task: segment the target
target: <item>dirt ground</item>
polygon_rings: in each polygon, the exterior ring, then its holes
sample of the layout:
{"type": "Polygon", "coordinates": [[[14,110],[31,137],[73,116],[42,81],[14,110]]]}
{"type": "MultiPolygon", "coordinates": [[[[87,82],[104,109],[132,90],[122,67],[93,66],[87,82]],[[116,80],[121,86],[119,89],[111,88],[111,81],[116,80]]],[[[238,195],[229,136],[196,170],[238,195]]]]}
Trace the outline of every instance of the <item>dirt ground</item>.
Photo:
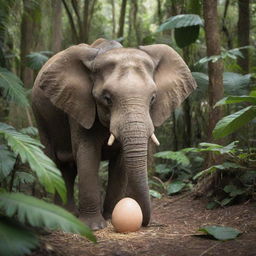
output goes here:
{"type": "Polygon", "coordinates": [[[189,195],[182,195],[169,198],[157,199],[153,199],[153,214],[151,223],[147,228],[142,228],[137,232],[125,234],[119,234],[114,231],[112,225],[109,223],[108,227],[103,230],[95,232],[98,242],[99,243],[95,244],[78,235],[56,232],[42,236],[42,247],[31,255],[35,256],[90,256],[94,255],[101,256],[131,256],[135,255],[152,256],[206,256],[210,255],[235,256],[256,256],[256,202],[247,202],[241,205],[236,205],[221,209],[209,210],[205,208],[205,202],[201,200],[195,200],[189,195]],[[203,225],[224,225],[236,228],[244,232],[240,237],[234,240],[223,242],[201,237],[195,235],[198,228],[203,225]]]}

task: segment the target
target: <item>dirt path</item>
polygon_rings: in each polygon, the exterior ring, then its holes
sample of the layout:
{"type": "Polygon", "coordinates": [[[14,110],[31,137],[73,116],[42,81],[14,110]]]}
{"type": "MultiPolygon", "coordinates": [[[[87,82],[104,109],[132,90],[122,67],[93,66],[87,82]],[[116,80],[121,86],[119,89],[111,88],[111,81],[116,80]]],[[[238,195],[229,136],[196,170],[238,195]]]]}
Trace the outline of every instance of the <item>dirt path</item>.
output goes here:
{"type": "Polygon", "coordinates": [[[256,203],[248,203],[241,205],[232,206],[224,209],[205,210],[205,202],[198,200],[194,200],[189,196],[181,196],[181,200],[177,197],[167,198],[153,201],[153,216],[150,226],[134,233],[124,234],[115,233],[110,223],[104,230],[95,232],[98,242],[96,245],[77,235],[67,234],[56,232],[42,237],[43,244],[41,249],[31,254],[34,256],[90,256],[94,255],[101,256],[131,256],[135,255],[152,256],[206,256],[210,255],[235,256],[256,256],[256,203]],[[207,239],[194,235],[200,226],[209,224],[212,225],[225,225],[237,228],[243,232],[241,236],[235,240],[223,242],[207,239]]]}

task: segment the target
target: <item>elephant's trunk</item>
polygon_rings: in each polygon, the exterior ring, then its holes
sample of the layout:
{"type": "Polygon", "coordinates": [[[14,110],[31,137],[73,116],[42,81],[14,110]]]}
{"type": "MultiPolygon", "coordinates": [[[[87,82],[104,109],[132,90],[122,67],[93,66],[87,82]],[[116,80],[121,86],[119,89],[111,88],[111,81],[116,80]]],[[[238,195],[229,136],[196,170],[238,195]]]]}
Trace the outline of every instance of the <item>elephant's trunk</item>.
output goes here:
{"type": "Polygon", "coordinates": [[[148,139],[148,130],[146,127],[145,123],[137,120],[127,120],[123,130],[121,133],[120,140],[122,145],[123,153],[123,161],[124,167],[128,177],[128,195],[135,199],[141,207],[143,215],[143,225],[147,226],[150,220],[151,210],[149,192],[147,176],[147,161],[148,139]]]}

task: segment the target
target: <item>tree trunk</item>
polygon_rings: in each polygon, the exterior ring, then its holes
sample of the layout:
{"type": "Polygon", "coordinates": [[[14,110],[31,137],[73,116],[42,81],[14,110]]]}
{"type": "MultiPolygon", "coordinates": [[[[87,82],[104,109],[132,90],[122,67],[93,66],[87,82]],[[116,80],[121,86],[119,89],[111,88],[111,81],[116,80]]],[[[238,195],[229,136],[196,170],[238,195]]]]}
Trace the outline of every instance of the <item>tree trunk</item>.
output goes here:
{"type": "Polygon", "coordinates": [[[61,0],[53,0],[52,3],[52,39],[51,50],[55,53],[60,51],[61,50],[62,34],[62,4],[61,0]]]}
{"type": "Polygon", "coordinates": [[[26,57],[29,53],[33,51],[35,46],[35,37],[36,39],[35,33],[39,30],[38,27],[39,23],[38,25],[37,19],[35,19],[36,14],[39,10],[37,9],[41,7],[36,5],[31,1],[33,0],[23,0],[24,11],[23,12],[21,24],[21,32],[20,53],[21,68],[20,75],[21,79],[23,82],[25,87],[27,88],[31,88],[33,84],[34,77],[33,72],[33,70],[27,67],[26,66],[26,57]]]}
{"type": "Polygon", "coordinates": [[[162,11],[162,4],[161,0],[157,0],[157,11],[158,25],[161,25],[162,23],[163,16],[162,11]]]}
{"type": "Polygon", "coordinates": [[[113,0],[109,0],[111,1],[112,11],[112,27],[113,25],[112,30],[112,38],[114,39],[116,35],[116,22],[115,7],[115,1],[113,0]]]}
{"type": "Polygon", "coordinates": [[[132,1],[131,5],[132,3],[133,20],[133,27],[136,37],[137,45],[140,45],[141,39],[140,25],[140,22],[138,22],[138,14],[137,16],[138,10],[138,5],[137,0],[132,0],[132,1]]]}
{"type": "MultiPolygon", "coordinates": [[[[213,108],[217,101],[223,98],[223,64],[221,60],[215,62],[208,62],[209,82],[209,104],[210,108],[209,113],[209,120],[208,137],[209,141],[212,141],[212,132],[217,122],[222,116],[222,112],[220,108],[213,108]]],[[[207,50],[207,57],[214,55],[220,55],[221,50],[220,45],[220,33],[218,23],[217,4],[217,0],[203,0],[203,8],[205,24],[205,31],[207,50]]]]}
{"type": "MultiPolygon", "coordinates": [[[[239,9],[238,30],[238,47],[246,46],[250,44],[249,31],[250,33],[250,11],[249,7],[250,3],[250,0],[240,0],[238,1],[239,9]]],[[[249,73],[249,50],[247,49],[243,49],[242,52],[244,56],[244,58],[238,58],[238,63],[241,68],[243,73],[249,73]]]]}
{"type": "Polygon", "coordinates": [[[227,43],[228,49],[232,49],[233,47],[232,37],[231,37],[227,27],[226,24],[226,19],[229,5],[230,1],[228,0],[226,0],[225,5],[225,7],[222,20],[222,30],[225,35],[227,39],[227,43]]]}
{"type": "Polygon", "coordinates": [[[88,0],[84,0],[83,18],[83,42],[87,42],[88,38],[88,30],[89,14],[89,2],[88,0]]]}
{"type": "Polygon", "coordinates": [[[117,34],[118,38],[123,37],[124,33],[124,29],[125,19],[126,10],[127,0],[122,0],[121,10],[120,12],[119,25],[118,36],[117,34]]]}
{"type": "MultiPolygon", "coordinates": [[[[223,65],[222,60],[215,62],[208,62],[209,86],[209,117],[208,132],[207,136],[209,141],[219,143],[222,141],[214,141],[212,137],[212,132],[217,122],[222,116],[222,111],[219,107],[217,108],[213,108],[216,102],[223,97],[223,65]]],[[[203,9],[205,24],[205,31],[207,50],[207,56],[220,55],[220,33],[218,25],[217,0],[203,0],[203,9]]],[[[216,172],[212,175],[207,176],[199,182],[195,191],[195,195],[201,196],[207,194],[210,190],[218,185],[220,177],[220,172],[216,172]]],[[[206,160],[204,168],[206,168],[212,165],[216,164],[221,161],[221,157],[216,157],[211,151],[208,155],[208,159],[206,160]]]]}
{"type": "Polygon", "coordinates": [[[68,17],[71,28],[72,36],[73,41],[72,39],[72,41],[76,43],[79,43],[80,39],[79,41],[79,36],[76,28],[74,19],[67,3],[65,0],[62,0],[62,2],[63,4],[68,17]]]}

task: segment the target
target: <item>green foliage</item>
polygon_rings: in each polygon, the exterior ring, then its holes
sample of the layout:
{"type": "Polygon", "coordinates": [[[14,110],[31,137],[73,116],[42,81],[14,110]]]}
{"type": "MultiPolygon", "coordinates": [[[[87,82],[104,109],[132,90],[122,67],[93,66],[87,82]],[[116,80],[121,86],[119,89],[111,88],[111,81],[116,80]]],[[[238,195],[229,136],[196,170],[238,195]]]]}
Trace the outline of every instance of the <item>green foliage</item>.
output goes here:
{"type": "Polygon", "coordinates": [[[164,23],[158,28],[157,32],[159,32],[170,29],[175,29],[174,32],[175,36],[175,40],[177,44],[180,48],[184,48],[184,47],[189,45],[194,42],[195,42],[199,35],[200,26],[203,26],[203,21],[200,17],[200,16],[193,14],[182,14],[174,16],[171,17],[164,23]]]}
{"type": "Polygon", "coordinates": [[[16,156],[13,152],[9,151],[8,147],[5,145],[0,145],[0,181],[1,181],[9,175],[13,169],[14,166],[16,161],[16,156]]]}
{"type": "Polygon", "coordinates": [[[188,158],[184,153],[183,151],[176,151],[178,152],[170,151],[165,151],[163,152],[159,152],[154,155],[157,158],[167,159],[175,161],[179,164],[184,166],[188,166],[190,163],[189,159],[188,158]]]}
{"type": "Polygon", "coordinates": [[[225,117],[219,121],[218,122],[215,127],[213,131],[213,137],[217,139],[225,137],[230,134],[236,131],[241,127],[247,124],[256,117],[256,106],[249,106],[247,107],[242,109],[232,114],[225,117]]]}
{"type": "Polygon", "coordinates": [[[150,188],[149,193],[150,195],[155,198],[161,199],[162,197],[161,193],[158,192],[158,191],[151,189],[150,188]]]}
{"type": "MultiPolygon", "coordinates": [[[[250,82],[251,84],[251,75],[247,74],[248,75],[242,75],[237,73],[229,72],[225,72],[223,73],[223,77],[224,93],[227,95],[242,95],[248,93],[250,82]]],[[[208,96],[208,90],[209,78],[207,74],[200,72],[192,72],[192,74],[197,83],[198,87],[194,93],[192,94],[190,98],[195,101],[197,100],[200,101],[208,96]]]]}
{"type": "Polygon", "coordinates": [[[87,227],[80,221],[70,213],[65,210],[57,205],[51,204],[37,198],[19,193],[0,193],[0,208],[3,213],[10,218],[15,216],[20,223],[25,224],[27,223],[33,227],[38,227],[52,229],[60,229],[66,232],[78,233],[86,237],[92,241],[96,242],[96,239],[88,227],[87,227]]]}
{"type": "Polygon", "coordinates": [[[205,57],[201,59],[197,62],[196,61],[195,65],[199,64],[203,64],[211,61],[212,63],[216,62],[221,59],[229,58],[237,60],[236,59],[239,57],[244,58],[244,57],[241,51],[239,50],[251,48],[251,46],[243,46],[245,47],[236,48],[228,50],[223,50],[220,55],[216,55],[207,57],[205,57]]]}
{"type": "Polygon", "coordinates": [[[174,181],[167,185],[167,193],[168,195],[172,195],[177,193],[181,191],[186,185],[186,183],[176,180],[178,181],[174,181]]]}
{"type": "Polygon", "coordinates": [[[195,156],[192,151],[187,151],[182,149],[182,150],[174,152],[175,151],[167,151],[159,152],[154,155],[156,158],[161,159],[165,161],[165,163],[161,163],[156,165],[155,171],[158,177],[154,177],[153,176],[154,180],[150,179],[150,185],[152,189],[159,191],[168,195],[172,195],[183,191],[188,189],[190,190],[193,186],[192,182],[192,178],[197,169],[201,164],[204,158],[196,157],[195,156]]]}
{"type": "Polygon", "coordinates": [[[37,71],[41,69],[42,67],[53,54],[53,52],[47,51],[39,51],[41,52],[36,52],[30,53],[30,54],[26,56],[27,60],[27,66],[31,68],[32,69],[37,71]]]}
{"type": "Polygon", "coordinates": [[[36,235],[30,230],[23,225],[13,220],[6,217],[0,216],[0,255],[3,256],[21,256],[25,254],[29,254],[33,251],[30,250],[36,249],[39,245],[39,241],[36,235]]]}
{"type": "Polygon", "coordinates": [[[238,103],[245,102],[253,104],[252,106],[249,106],[242,109],[230,115],[226,116],[220,120],[219,121],[216,125],[213,131],[213,136],[216,138],[221,138],[226,136],[234,132],[240,128],[241,127],[247,124],[256,117],[256,96],[250,95],[252,96],[238,96],[232,97],[230,96],[223,99],[216,103],[216,106],[224,105],[234,103],[238,103]]]}
{"type": "Polygon", "coordinates": [[[23,89],[23,84],[19,78],[14,74],[6,69],[0,67],[0,88],[4,98],[8,101],[10,101],[14,102],[19,105],[27,107],[29,105],[24,88],[23,89]]]}
{"type": "Polygon", "coordinates": [[[234,239],[240,235],[242,234],[242,232],[234,228],[221,226],[202,226],[204,227],[200,227],[198,231],[202,232],[208,235],[209,235],[217,240],[225,241],[234,239]]]}
{"type": "Polygon", "coordinates": [[[17,132],[14,128],[4,123],[0,123],[0,134],[6,139],[7,143],[14,153],[18,155],[23,163],[27,162],[31,168],[36,174],[40,182],[45,188],[48,192],[53,193],[57,190],[63,201],[67,200],[66,199],[66,192],[63,180],[59,171],[56,167],[54,163],[42,152],[41,148],[43,147],[40,142],[32,138],[27,135],[17,132]]]}

